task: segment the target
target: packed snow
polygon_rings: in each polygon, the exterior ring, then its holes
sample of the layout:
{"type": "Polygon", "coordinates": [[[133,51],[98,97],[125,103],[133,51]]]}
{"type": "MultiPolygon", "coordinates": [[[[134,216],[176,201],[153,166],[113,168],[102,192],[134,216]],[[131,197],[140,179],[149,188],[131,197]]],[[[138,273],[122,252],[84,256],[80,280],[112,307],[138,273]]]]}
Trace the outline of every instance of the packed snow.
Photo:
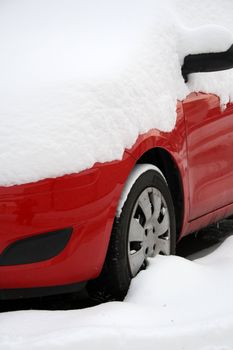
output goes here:
{"type": "Polygon", "coordinates": [[[233,99],[233,71],[192,75],[189,83],[185,84],[181,74],[181,65],[186,54],[202,51],[219,51],[227,49],[232,44],[233,20],[232,22],[233,4],[232,0],[142,0],[84,0],[0,0],[0,7],[0,119],[0,185],[5,186],[30,182],[80,171],[92,166],[96,162],[110,161],[121,158],[125,149],[131,147],[139,135],[154,127],[167,132],[172,130],[176,121],[176,99],[182,100],[192,91],[212,92],[220,96],[222,105],[233,99]]]}
{"type": "Polygon", "coordinates": [[[141,272],[133,281],[127,296],[124,302],[111,302],[90,308],[68,311],[39,311],[33,310],[4,313],[0,314],[0,350],[7,350],[56,350],[90,349],[101,350],[137,350],[141,349],[178,350],[229,350],[233,348],[233,305],[232,301],[233,289],[232,271],[233,267],[233,235],[214,250],[204,253],[202,258],[193,256],[190,260],[175,256],[158,256],[150,261],[149,269],[141,272]]]}

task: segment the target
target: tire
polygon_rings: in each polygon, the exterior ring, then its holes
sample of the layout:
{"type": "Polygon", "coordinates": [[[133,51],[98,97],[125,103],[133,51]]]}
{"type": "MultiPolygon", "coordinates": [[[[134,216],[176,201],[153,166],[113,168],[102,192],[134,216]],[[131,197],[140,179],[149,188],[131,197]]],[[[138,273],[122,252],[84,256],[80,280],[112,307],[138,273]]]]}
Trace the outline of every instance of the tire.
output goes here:
{"type": "Polygon", "coordinates": [[[125,188],[117,213],[114,223],[108,250],[106,258],[102,272],[99,278],[93,281],[88,284],[88,289],[92,297],[101,301],[114,300],[123,300],[128,290],[132,278],[142,269],[146,267],[147,258],[156,256],[158,254],[168,255],[175,254],[176,240],[175,213],[171,195],[165,179],[160,171],[155,166],[146,164],[136,166],[125,188]]]}

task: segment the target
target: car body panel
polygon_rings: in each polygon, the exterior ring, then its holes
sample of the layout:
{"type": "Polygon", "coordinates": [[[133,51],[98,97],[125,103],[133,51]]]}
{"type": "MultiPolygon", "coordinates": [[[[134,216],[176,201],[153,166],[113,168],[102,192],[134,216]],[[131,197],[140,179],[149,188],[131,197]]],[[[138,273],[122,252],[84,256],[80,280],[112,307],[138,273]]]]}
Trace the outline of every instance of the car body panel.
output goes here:
{"type": "MultiPolygon", "coordinates": [[[[207,121],[202,121],[206,114],[199,108],[197,95],[192,94],[183,102],[177,102],[177,119],[175,128],[170,132],[162,132],[154,129],[144,134],[139,136],[132,148],[124,151],[123,159],[105,163],[97,163],[90,169],[81,172],[52,179],[46,179],[33,183],[7,187],[0,187],[0,254],[11,244],[21,239],[72,226],[73,232],[70,240],[62,252],[51,259],[30,264],[7,266],[0,266],[0,298],[2,290],[20,288],[27,288],[57,286],[86,281],[96,277],[100,274],[106,255],[117,206],[125,183],[130,173],[141,156],[151,149],[159,148],[169,153],[177,167],[182,182],[184,207],[183,222],[179,238],[210,223],[218,220],[233,213],[233,205],[224,206],[218,210],[213,211],[211,199],[209,208],[204,197],[210,194],[214,187],[217,173],[212,174],[214,163],[215,147],[210,147],[207,139],[202,143],[204,131],[210,129],[209,123],[214,117],[214,124],[219,130],[215,130],[214,135],[220,130],[219,141],[228,140],[218,154],[217,172],[219,176],[218,181],[224,187],[230,186],[232,176],[226,174],[227,169],[232,173],[232,159],[226,164],[225,150],[227,158],[230,154],[229,148],[232,144],[232,139],[228,134],[226,124],[231,118],[231,107],[221,114],[224,125],[219,129],[217,120],[220,110],[218,106],[219,102],[215,96],[211,95],[200,96],[201,105],[206,107],[210,104],[213,112],[207,115],[207,121]],[[198,163],[207,166],[205,179],[204,167],[200,173],[195,171],[198,163]],[[202,178],[208,189],[202,196],[202,178]],[[202,125],[202,134],[198,134],[198,119],[202,125]],[[197,156],[197,149],[200,149],[203,155],[197,156]],[[192,220],[198,214],[198,219],[192,220]]],[[[231,193],[226,197],[226,188],[221,200],[225,199],[225,204],[229,204],[231,193]]],[[[214,138],[212,134],[210,141],[214,138]]]]}
{"type": "Polygon", "coordinates": [[[221,110],[219,98],[215,95],[209,95],[201,93],[193,93],[184,101],[183,105],[186,122],[189,182],[190,194],[190,220],[195,219],[233,202],[233,159],[232,155],[233,145],[233,104],[228,104],[224,110],[221,110]]]}
{"type": "Polygon", "coordinates": [[[1,223],[0,232],[1,252],[10,244],[19,239],[70,226],[74,227],[71,239],[63,251],[57,256],[49,260],[35,263],[13,266],[0,266],[0,288],[4,289],[13,288],[22,288],[68,284],[96,277],[101,270],[105,257],[118,202],[123,186],[134,163],[134,159],[129,154],[125,153],[123,160],[102,165],[98,164],[91,169],[82,172],[76,175],[68,175],[60,178],[43,180],[35,183],[4,188],[0,188],[0,211],[1,223]]]}

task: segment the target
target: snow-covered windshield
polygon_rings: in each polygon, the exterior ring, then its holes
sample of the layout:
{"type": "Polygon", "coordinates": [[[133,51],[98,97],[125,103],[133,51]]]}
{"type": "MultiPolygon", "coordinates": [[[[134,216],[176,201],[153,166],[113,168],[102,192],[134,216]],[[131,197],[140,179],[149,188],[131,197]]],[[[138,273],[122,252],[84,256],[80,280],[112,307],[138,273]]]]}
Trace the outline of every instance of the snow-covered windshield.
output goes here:
{"type": "Polygon", "coordinates": [[[232,71],[192,75],[188,85],[184,83],[181,73],[182,60],[187,53],[214,48],[220,51],[230,46],[231,34],[225,34],[225,28],[233,33],[233,2],[226,0],[196,0],[117,0],[84,0],[1,0],[0,5],[0,45],[1,49],[0,62],[0,185],[6,186],[30,182],[80,171],[92,166],[96,161],[103,162],[121,158],[125,148],[133,145],[139,135],[154,127],[164,131],[172,130],[176,121],[176,99],[183,100],[192,90],[215,93],[220,96],[223,105],[233,98],[233,75],[232,71]],[[222,26],[222,30],[212,25],[222,26]]]}

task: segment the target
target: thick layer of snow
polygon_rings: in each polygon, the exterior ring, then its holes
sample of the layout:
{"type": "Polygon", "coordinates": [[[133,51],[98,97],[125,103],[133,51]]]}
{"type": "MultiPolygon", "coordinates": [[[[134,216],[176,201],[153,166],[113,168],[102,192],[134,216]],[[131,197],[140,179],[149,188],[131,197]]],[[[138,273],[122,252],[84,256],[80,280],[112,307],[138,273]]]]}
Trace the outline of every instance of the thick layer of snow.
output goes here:
{"type": "Polygon", "coordinates": [[[139,350],[143,349],[176,350],[229,350],[233,348],[233,305],[232,301],[233,289],[232,271],[233,267],[233,237],[229,237],[220,247],[209,255],[192,261],[179,257],[172,256],[168,257],[159,256],[151,260],[149,268],[138,275],[133,281],[125,302],[113,302],[90,308],[72,311],[28,311],[12,312],[0,314],[0,350],[32,350],[36,349],[57,350],[89,349],[102,350],[139,350]]]}
{"type": "Polygon", "coordinates": [[[195,54],[217,52],[226,51],[233,43],[233,37],[231,31],[218,25],[212,25],[203,25],[196,28],[178,27],[178,54],[180,58],[182,65],[183,61],[183,58],[190,53],[195,54]]]}
{"type": "Polygon", "coordinates": [[[176,100],[184,98],[191,90],[219,93],[223,105],[233,96],[233,73],[229,71],[221,72],[220,76],[208,74],[204,76],[194,75],[187,86],[181,76],[180,66],[185,55],[191,50],[196,53],[200,50],[220,51],[230,46],[231,41],[233,4],[232,0],[196,0],[117,0],[84,0],[0,0],[0,119],[0,185],[18,184],[80,171],[91,166],[97,161],[103,162],[121,158],[125,148],[133,145],[138,135],[154,127],[167,131],[172,130],[176,121],[176,100]]]}

